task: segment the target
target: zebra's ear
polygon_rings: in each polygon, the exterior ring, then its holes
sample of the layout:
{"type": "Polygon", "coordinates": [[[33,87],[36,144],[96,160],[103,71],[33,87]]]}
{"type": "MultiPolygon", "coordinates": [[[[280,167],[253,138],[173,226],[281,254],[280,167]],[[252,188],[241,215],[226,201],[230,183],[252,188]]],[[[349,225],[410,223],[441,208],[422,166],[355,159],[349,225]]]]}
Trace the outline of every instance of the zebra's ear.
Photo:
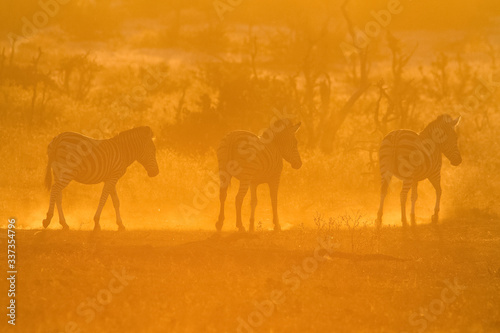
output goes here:
{"type": "Polygon", "coordinates": [[[454,127],[455,127],[459,124],[461,119],[461,114],[460,116],[452,121],[451,125],[454,127]]]}
{"type": "Polygon", "coordinates": [[[297,123],[297,124],[292,126],[293,133],[294,132],[298,132],[296,131],[300,128],[301,122],[297,123]]]}

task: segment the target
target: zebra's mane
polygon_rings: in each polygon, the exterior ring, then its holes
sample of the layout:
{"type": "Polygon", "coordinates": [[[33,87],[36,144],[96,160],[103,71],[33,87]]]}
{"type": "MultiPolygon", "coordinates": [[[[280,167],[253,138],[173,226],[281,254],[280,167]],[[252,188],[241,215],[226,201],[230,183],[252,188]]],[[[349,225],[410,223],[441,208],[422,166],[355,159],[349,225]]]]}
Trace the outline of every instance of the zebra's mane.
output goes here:
{"type": "Polygon", "coordinates": [[[449,123],[453,122],[454,119],[448,114],[443,114],[439,116],[438,116],[436,120],[437,121],[441,121],[445,123],[449,123]]]}
{"type": "Polygon", "coordinates": [[[440,125],[446,124],[447,125],[452,123],[453,122],[453,118],[448,114],[444,114],[440,115],[434,120],[425,126],[425,128],[420,132],[421,134],[429,132],[432,129],[437,126],[442,126],[440,125]]]}
{"type": "Polygon", "coordinates": [[[418,135],[423,139],[431,139],[440,146],[441,146],[447,142],[449,142],[449,138],[456,138],[457,134],[456,130],[456,126],[460,119],[460,117],[455,120],[448,114],[443,114],[438,116],[435,120],[429,123],[418,135]]]}
{"type": "Polygon", "coordinates": [[[136,135],[146,138],[152,138],[153,136],[153,132],[149,126],[140,126],[142,127],[138,127],[121,132],[116,136],[119,138],[125,138],[136,135]]]}
{"type": "MultiPolygon", "coordinates": [[[[274,124],[267,128],[267,131],[273,132],[274,135],[278,135],[285,132],[289,129],[293,127],[293,122],[291,118],[280,118],[282,119],[278,119],[274,124]],[[275,127],[282,128],[280,127],[284,125],[285,127],[281,130],[276,131],[275,127]]],[[[259,136],[260,137],[263,135],[259,136]]]]}

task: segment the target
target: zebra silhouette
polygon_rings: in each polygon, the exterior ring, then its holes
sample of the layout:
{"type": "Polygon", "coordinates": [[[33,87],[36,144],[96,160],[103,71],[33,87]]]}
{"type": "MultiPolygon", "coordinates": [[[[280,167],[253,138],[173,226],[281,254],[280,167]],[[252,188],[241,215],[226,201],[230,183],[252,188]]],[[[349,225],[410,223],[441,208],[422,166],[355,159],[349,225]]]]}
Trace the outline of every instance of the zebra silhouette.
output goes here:
{"type": "Polygon", "coordinates": [[[411,223],[413,227],[416,223],[415,218],[415,203],[418,197],[417,190],[418,182],[427,178],[435,188],[436,194],[436,200],[432,222],[437,223],[440,208],[441,188],[440,181],[441,177],[442,153],[448,158],[453,166],[458,166],[462,161],[457,142],[457,136],[455,129],[459,122],[461,117],[454,119],[445,113],[437,117],[437,119],[428,124],[420,134],[410,130],[395,130],[386,135],[382,141],[379,152],[379,157],[381,177],[381,191],[380,204],[376,221],[377,227],[381,227],[384,201],[392,175],[394,175],[403,181],[403,186],[400,194],[401,210],[401,218],[403,226],[407,227],[406,210],[407,193],[412,189],[411,204],[411,223]]]}
{"type": "Polygon", "coordinates": [[[100,230],[99,220],[103,208],[109,195],[111,195],[116,214],[116,221],[119,230],[124,230],[119,208],[120,204],[116,189],[116,183],[125,173],[128,167],[136,160],[143,165],[150,177],[158,175],[159,171],[156,159],[156,150],[153,140],[153,133],[150,127],[138,127],[121,133],[110,139],[98,140],[73,132],[65,132],[60,134],[52,140],[47,149],[48,159],[45,178],[45,184],[50,193],[50,202],[47,217],[43,221],[43,225],[46,229],[51,221],[54,211],[54,205],[57,204],[60,223],[64,229],[68,229],[62,209],[62,190],[73,180],[85,184],[96,184],[104,182],[104,186],[94,218],[94,231],[100,230]],[[54,184],[52,184],[52,171],[54,176],[54,184]]]}
{"type": "Polygon", "coordinates": [[[290,163],[293,169],[300,169],[302,162],[298,150],[295,134],[301,123],[293,125],[291,119],[280,119],[273,122],[267,130],[260,137],[250,132],[244,131],[234,131],[227,134],[221,141],[217,151],[220,182],[220,212],[216,227],[219,232],[222,228],[224,219],[224,206],[227,195],[227,190],[232,177],[238,178],[240,185],[235,201],[236,209],[236,227],[241,231],[245,231],[241,216],[241,209],[243,200],[250,187],[251,193],[251,210],[249,230],[254,231],[255,210],[257,203],[256,189],[259,184],[265,183],[269,185],[273,214],[274,231],[282,230],[279,223],[277,207],[277,197],[280,178],[283,166],[283,159],[290,163]]]}

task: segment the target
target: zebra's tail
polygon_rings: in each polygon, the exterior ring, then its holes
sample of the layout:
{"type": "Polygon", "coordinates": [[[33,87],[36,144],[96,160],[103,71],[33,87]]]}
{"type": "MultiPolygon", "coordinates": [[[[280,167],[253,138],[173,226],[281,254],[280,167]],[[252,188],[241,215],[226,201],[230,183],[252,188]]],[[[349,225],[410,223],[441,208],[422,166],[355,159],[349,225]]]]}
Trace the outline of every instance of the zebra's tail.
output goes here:
{"type": "Polygon", "coordinates": [[[53,156],[51,146],[50,144],[47,151],[48,157],[48,161],[46,169],[45,178],[45,188],[48,190],[46,191],[50,191],[52,183],[52,171],[51,164],[52,166],[53,156]]]}

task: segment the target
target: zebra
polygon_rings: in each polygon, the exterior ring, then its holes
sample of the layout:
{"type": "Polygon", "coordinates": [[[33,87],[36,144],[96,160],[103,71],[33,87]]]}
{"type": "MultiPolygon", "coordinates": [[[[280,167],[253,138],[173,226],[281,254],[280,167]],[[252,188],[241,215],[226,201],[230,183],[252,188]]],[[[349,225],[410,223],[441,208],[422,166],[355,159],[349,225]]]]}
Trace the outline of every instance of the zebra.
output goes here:
{"type": "Polygon", "coordinates": [[[416,226],[415,215],[415,203],[418,197],[417,188],[418,182],[427,178],[434,187],[436,194],[435,206],[431,221],[437,224],[440,207],[440,201],[442,190],[440,185],[442,160],[442,153],[449,159],[453,166],[458,166],[463,161],[457,143],[458,138],[455,130],[460,121],[461,117],[454,119],[449,114],[443,114],[427,125],[423,131],[419,133],[409,130],[395,130],[386,135],[382,141],[379,151],[379,156],[381,179],[381,187],[380,204],[376,221],[377,228],[381,227],[384,201],[392,175],[394,175],[403,181],[403,186],[400,195],[402,227],[407,227],[406,208],[407,194],[412,188],[411,204],[411,225],[416,226]]]}
{"type": "Polygon", "coordinates": [[[301,124],[300,122],[294,125],[290,119],[276,119],[266,131],[260,137],[248,131],[234,131],[227,134],[221,141],[217,150],[220,184],[220,211],[216,226],[217,232],[222,229],[224,218],[224,206],[227,195],[227,190],[232,177],[237,178],[240,183],[235,202],[236,210],[236,227],[241,231],[245,231],[241,216],[241,209],[243,200],[249,188],[251,192],[251,210],[249,230],[254,231],[255,210],[257,203],[257,186],[266,182],[269,186],[273,215],[274,231],[281,231],[277,209],[277,196],[281,173],[283,166],[283,159],[291,164],[292,168],[299,169],[303,164],[297,146],[297,141],[295,134],[301,124]]]}
{"type": "Polygon", "coordinates": [[[50,192],[50,202],[47,215],[42,224],[44,228],[48,228],[54,213],[54,204],[57,204],[59,222],[65,230],[69,229],[64,217],[62,206],[62,190],[73,180],[85,184],[97,184],[104,181],[104,185],[97,210],[94,216],[94,231],[100,231],[99,219],[108,196],[111,195],[116,215],[116,222],[119,230],[125,230],[119,210],[120,204],[116,189],[116,183],[125,173],[128,167],[136,160],[143,165],[150,177],[154,177],[159,174],[156,158],[156,148],[153,141],[153,132],[150,127],[143,126],[124,131],[110,139],[98,140],[73,132],[64,132],[55,137],[47,147],[48,161],[45,177],[45,186],[50,192]],[[52,171],[54,176],[54,182],[52,185],[52,171]]]}

